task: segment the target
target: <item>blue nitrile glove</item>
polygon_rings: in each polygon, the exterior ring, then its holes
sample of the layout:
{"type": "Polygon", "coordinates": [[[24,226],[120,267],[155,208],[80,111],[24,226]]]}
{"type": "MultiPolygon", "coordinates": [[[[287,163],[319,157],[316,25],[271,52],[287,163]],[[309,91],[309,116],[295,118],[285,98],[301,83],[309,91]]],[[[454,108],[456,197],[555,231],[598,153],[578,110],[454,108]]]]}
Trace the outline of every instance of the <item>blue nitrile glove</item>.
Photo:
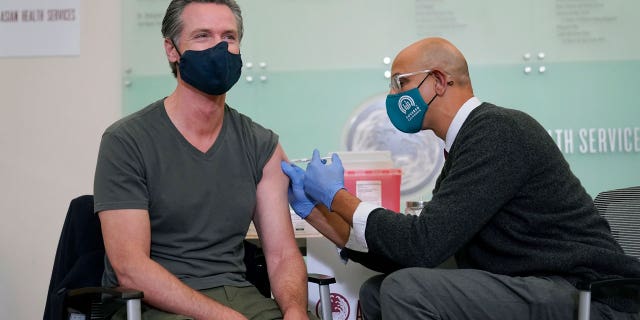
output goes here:
{"type": "Polygon", "coordinates": [[[289,177],[291,181],[288,188],[288,200],[291,206],[298,216],[304,219],[310,214],[315,205],[314,201],[310,200],[304,191],[304,183],[303,185],[305,171],[294,164],[289,163],[285,161],[281,161],[281,167],[284,173],[289,177]]]}
{"type": "Polygon", "coordinates": [[[311,160],[307,167],[304,179],[304,189],[306,193],[323,204],[330,209],[334,196],[339,190],[344,188],[344,169],[338,155],[334,153],[332,156],[332,163],[327,165],[320,159],[319,151],[315,149],[311,160]]]}

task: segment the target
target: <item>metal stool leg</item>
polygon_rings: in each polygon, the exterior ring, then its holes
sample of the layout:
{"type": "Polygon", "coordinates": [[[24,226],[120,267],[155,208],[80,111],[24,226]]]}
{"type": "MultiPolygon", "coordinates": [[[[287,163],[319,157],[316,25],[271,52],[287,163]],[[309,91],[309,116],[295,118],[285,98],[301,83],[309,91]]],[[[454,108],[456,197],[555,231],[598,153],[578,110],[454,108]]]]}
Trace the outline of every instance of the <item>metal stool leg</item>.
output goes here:
{"type": "Polygon", "coordinates": [[[127,320],[141,320],[141,303],[140,299],[131,299],[126,301],[127,307],[127,320]]]}
{"type": "Polygon", "coordinates": [[[308,276],[308,281],[319,284],[319,290],[321,313],[321,320],[332,320],[332,310],[329,285],[336,282],[334,277],[329,276],[320,274],[310,273],[308,276]]]}

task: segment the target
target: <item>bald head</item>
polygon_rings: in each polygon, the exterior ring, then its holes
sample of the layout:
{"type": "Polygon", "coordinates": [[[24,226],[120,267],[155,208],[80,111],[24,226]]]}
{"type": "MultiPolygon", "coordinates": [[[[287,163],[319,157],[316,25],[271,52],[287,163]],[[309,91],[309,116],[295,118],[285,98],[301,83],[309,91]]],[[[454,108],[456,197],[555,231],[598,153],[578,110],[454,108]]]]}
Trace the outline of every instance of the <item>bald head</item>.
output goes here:
{"type": "Polygon", "coordinates": [[[397,56],[394,62],[394,67],[397,64],[407,65],[408,70],[434,69],[438,69],[449,75],[456,85],[461,86],[470,86],[470,81],[468,67],[466,60],[462,53],[451,43],[445,39],[436,37],[432,38],[427,38],[417,41],[401,51],[397,56]]]}
{"type": "Polygon", "coordinates": [[[426,38],[412,44],[400,52],[395,59],[392,66],[392,73],[394,77],[398,75],[415,73],[424,70],[430,70],[431,78],[411,76],[405,77],[404,88],[401,83],[396,83],[399,88],[392,88],[390,93],[397,93],[419,87],[419,92],[423,100],[428,103],[421,128],[433,130],[438,137],[445,139],[449,126],[457,113],[464,103],[474,96],[469,76],[468,65],[462,53],[450,42],[441,38],[426,38]]]}

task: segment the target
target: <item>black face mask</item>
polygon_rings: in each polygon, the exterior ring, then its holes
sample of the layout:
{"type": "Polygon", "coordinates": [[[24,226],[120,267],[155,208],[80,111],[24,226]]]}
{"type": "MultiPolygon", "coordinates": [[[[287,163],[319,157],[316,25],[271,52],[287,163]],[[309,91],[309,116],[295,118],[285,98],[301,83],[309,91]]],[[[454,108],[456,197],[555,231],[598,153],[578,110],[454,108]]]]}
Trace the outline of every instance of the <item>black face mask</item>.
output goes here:
{"type": "MultiPolygon", "coordinates": [[[[178,69],[182,80],[199,90],[210,95],[220,95],[226,93],[239,79],[241,72],[242,62],[240,54],[233,54],[228,51],[228,42],[222,41],[210,48],[201,51],[187,50],[182,54],[178,51],[180,58],[178,65],[178,69]]],[[[174,42],[174,47],[177,49],[174,42]]]]}

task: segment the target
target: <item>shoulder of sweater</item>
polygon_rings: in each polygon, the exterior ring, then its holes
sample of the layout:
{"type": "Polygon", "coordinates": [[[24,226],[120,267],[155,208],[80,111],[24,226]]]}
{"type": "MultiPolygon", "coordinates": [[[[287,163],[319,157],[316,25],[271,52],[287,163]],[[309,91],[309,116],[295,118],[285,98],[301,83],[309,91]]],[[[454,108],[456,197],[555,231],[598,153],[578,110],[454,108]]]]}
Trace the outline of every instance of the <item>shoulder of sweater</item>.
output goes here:
{"type": "Polygon", "coordinates": [[[454,143],[455,144],[490,145],[495,145],[498,141],[502,144],[509,143],[509,145],[522,147],[526,144],[533,143],[537,143],[543,133],[544,129],[536,120],[524,112],[518,110],[505,108],[488,103],[484,103],[472,111],[472,112],[463,124],[454,143]]]}
{"type": "Polygon", "coordinates": [[[529,115],[520,110],[502,107],[488,102],[484,102],[472,111],[469,117],[476,116],[514,116],[518,115],[523,116],[527,116],[529,115]]]}
{"type": "Polygon", "coordinates": [[[473,110],[465,122],[465,126],[467,124],[482,123],[487,124],[491,123],[492,126],[508,126],[516,128],[523,127],[527,127],[531,125],[535,125],[538,123],[535,119],[525,112],[520,110],[501,107],[490,103],[485,102],[473,110]]]}

